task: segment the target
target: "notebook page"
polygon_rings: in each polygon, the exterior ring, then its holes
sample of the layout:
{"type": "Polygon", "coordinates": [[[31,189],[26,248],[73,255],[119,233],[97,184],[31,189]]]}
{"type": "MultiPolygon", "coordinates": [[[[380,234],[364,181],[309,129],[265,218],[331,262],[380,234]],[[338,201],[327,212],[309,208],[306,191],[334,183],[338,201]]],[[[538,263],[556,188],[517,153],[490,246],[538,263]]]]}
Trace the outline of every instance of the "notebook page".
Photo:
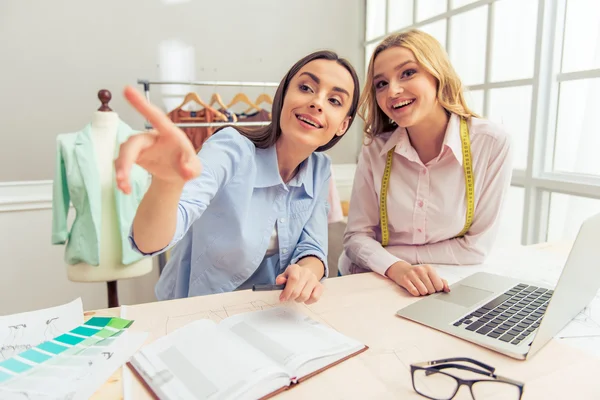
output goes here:
{"type": "Polygon", "coordinates": [[[229,332],[221,328],[211,320],[197,320],[157,340],[141,349],[132,359],[132,363],[160,398],[169,399],[222,399],[237,398],[254,386],[253,393],[260,392],[264,385],[263,395],[272,392],[274,384],[278,388],[289,384],[290,378],[285,372],[271,360],[229,332]]]}
{"type": "MultiPolygon", "coordinates": [[[[300,367],[311,360],[322,359],[328,356],[344,356],[355,352],[365,347],[363,344],[338,332],[333,329],[313,320],[300,312],[284,307],[277,307],[271,309],[235,315],[220,322],[221,326],[226,327],[233,333],[287,369],[293,377],[300,378],[297,374],[300,367]]],[[[303,375],[312,371],[302,370],[303,375]]],[[[336,357],[332,357],[331,362],[335,361],[336,357]]]]}

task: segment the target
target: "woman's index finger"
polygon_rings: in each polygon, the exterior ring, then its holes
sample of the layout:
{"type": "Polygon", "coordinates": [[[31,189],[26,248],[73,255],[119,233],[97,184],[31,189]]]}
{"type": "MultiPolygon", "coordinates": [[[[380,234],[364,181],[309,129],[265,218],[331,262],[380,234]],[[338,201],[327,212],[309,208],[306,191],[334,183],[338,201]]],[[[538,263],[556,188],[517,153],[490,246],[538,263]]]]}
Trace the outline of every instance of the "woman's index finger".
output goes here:
{"type": "Polygon", "coordinates": [[[133,107],[149,121],[153,128],[161,134],[168,134],[173,133],[176,127],[168,117],[160,109],[149,102],[141,93],[131,86],[127,86],[124,91],[124,96],[133,107]]]}

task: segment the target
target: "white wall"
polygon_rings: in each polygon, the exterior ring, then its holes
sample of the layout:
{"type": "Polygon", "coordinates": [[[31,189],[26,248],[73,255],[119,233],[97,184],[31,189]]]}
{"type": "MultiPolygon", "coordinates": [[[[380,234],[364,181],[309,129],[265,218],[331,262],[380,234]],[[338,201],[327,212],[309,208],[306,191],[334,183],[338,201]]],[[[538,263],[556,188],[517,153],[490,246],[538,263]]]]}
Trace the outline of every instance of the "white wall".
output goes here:
{"type": "MultiPolygon", "coordinates": [[[[351,61],[362,79],[364,1],[358,0],[238,0],[207,1],[193,0],[105,0],[101,2],[70,0],[1,0],[0,5],[0,252],[2,257],[0,279],[0,315],[61,304],[81,295],[85,309],[106,308],[106,285],[68,282],[63,259],[64,246],[51,246],[51,186],[54,172],[55,138],[58,133],[80,130],[99,106],[96,95],[99,89],[108,89],[114,94],[110,106],[130,125],[141,130],[143,122],[122,99],[121,90],[127,84],[136,85],[137,79],[178,79],[254,81],[278,81],[294,62],[311,51],[319,49],[332,49],[351,61]]],[[[119,294],[122,305],[154,301],[153,289],[158,275],[157,268],[146,277],[119,282],[119,294]]],[[[330,154],[335,163],[354,163],[360,143],[358,123],[330,154]]],[[[162,92],[159,87],[152,87],[152,99],[165,110],[172,99],[159,97],[162,92]]],[[[351,179],[340,174],[344,194],[351,179]]],[[[248,91],[251,98],[259,93],[248,91]]]]}
{"type": "MultiPolygon", "coordinates": [[[[143,121],[124,101],[120,93],[126,84],[137,85],[137,79],[184,79],[244,81],[279,81],[295,61],[312,51],[320,49],[332,49],[350,60],[357,69],[359,77],[363,77],[363,0],[304,0],[300,1],[262,0],[247,1],[241,0],[127,0],[82,1],[78,0],[1,0],[0,5],[0,89],[0,114],[0,181],[44,180],[53,178],[55,141],[56,134],[78,130],[84,126],[98,107],[97,91],[104,88],[112,92],[111,108],[136,129],[143,129],[143,121]]],[[[360,130],[357,125],[340,144],[330,152],[335,163],[355,162],[359,142],[356,138],[360,130]]],[[[168,105],[159,100],[160,87],[153,87],[153,98],[162,108],[168,105]]]]}

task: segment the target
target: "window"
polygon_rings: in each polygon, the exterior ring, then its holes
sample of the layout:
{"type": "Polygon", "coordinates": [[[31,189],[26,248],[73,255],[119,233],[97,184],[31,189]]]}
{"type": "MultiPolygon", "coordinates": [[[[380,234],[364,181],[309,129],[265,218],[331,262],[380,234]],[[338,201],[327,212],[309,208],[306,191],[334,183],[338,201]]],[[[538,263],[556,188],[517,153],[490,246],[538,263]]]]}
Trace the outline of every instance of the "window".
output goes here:
{"type": "Polygon", "coordinates": [[[416,13],[417,21],[423,21],[442,13],[447,12],[447,8],[448,0],[426,0],[424,1],[416,1],[416,13]]]}
{"type": "Polygon", "coordinates": [[[386,32],[386,0],[368,0],[367,3],[366,13],[367,17],[366,22],[366,39],[369,40],[376,38],[385,34],[386,32]]]}
{"type": "Polygon", "coordinates": [[[567,0],[566,7],[566,13],[564,33],[564,46],[561,72],[569,72],[587,70],[600,68],[600,2],[596,0],[567,0]],[[582,43],[586,43],[585,50],[582,47],[582,43]]]}
{"type": "Polygon", "coordinates": [[[389,0],[388,5],[388,19],[387,17],[388,28],[391,32],[412,25],[413,21],[413,10],[414,0],[389,0]]]}
{"type": "Polygon", "coordinates": [[[493,29],[491,49],[492,53],[490,69],[491,73],[491,81],[495,82],[515,80],[534,77],[535,44],[537,24],[537,0],[503,0],[495,4],[492,28],[493,29]]]}
{"type": "Polygon", "coordinates": [[[366,51],[370,54],[375,44],[392,32],[414,28],[428,32],[445,47],[456,70],[464,84],[466,101],[475,113],[504,125],[512,137],[514,153],[512,185],[508,192],[498,240],[502,243],[521,243],[525,244],[574,238],[582,221],[600,210],[600,158],[597,154],[600,147],[600,120],[596,115],[600,109],[600,1],[592,0],[368,0],[366,51]]]}
{"type": "Polygon", "coordinates": [[[484,90],[465,90],[465,96],[467,104],[475,114],[480,115],[480,116],[484,114],[483,104],[484,104],[484,90]]]}
{"type": "Polygon", "coordinates": [[[365,53],[365,66],[364,71],[365,69],[365,74],[368,74],[368,68],[371,56],[372,56],[373,52],[378,44],[378,42],[366,46],[365,53]]]}
{"type": "Polygon", "coordinates": [[[453,8],[457,8],[467,5],[476,1],[478,0],[452,0],[452,4],[451,2],[453,8]]]}
{"type": "Polygon", "coordinates": [[[583,221],[587,218],[600,212],[600,199],[595,199],[558,193],[551,193],[550,198],[550,214],[547,241],[553,241],[574,240],[583,221]]]}
{"type": "Polygon", "coordinates": [[[521,244],[523,214],[524,208],[524,198],[525,192],[524,188],[520,187],[511,186],[508,190],[504,201],[502,214],[506,218],[500,218],[499,223],[496,244],[502,247],[506,247],[521,244]]]}
{"type": "Polygon", "coordinates": [[[529,138],[532,92],[531,86],[519,86],[515,87],[490,89],[489,110],[487,117],[491,120],[502,124],[511,136],[513,149],[513,166],[517,169],[525,169],[527,162],[527,155],[529,138]]]}
{"type": "Polygon", "coordinates": [[[420,29],[428,33],[434,37],[443,45],[446,43],[447,24],[446,20],[442,20],[421,26],[420,29]]]}
{"type": "Polygon", "coordinates": [[[485,79],[486,41],[488,6],[483,6],[467,12],[459,14],[451,19],[450,50],[450,59],[464,84],[468,85],[483,84],[485,79]]]}
{"type": "Polygon", "coordinates": [[[554,147],[554,171],[600,175],[600,158],[598,154],[600,147],[600,125],[598,115],[600,108],[600,78],[594,79],[584,79],[560,83],[560,93],[558,107],[558,115],[556,139],[554,147]]]}

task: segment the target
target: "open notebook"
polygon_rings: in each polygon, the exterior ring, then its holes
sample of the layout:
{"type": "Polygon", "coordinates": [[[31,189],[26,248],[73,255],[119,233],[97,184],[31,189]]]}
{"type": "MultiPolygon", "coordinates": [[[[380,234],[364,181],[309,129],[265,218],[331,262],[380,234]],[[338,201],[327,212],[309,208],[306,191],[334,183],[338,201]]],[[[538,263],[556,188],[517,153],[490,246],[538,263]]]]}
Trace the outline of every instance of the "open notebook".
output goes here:
{"type": "Polygon", "coordinates": [[[218,324],[206,319],[195,321],[159,339],[144,347],[132,357],[129,363],[159,399],[254,399],[270,397],[348,358],[366,350],[366,346],[296,311],[283,307],[270,309],[231,316],[218,324]]]}

